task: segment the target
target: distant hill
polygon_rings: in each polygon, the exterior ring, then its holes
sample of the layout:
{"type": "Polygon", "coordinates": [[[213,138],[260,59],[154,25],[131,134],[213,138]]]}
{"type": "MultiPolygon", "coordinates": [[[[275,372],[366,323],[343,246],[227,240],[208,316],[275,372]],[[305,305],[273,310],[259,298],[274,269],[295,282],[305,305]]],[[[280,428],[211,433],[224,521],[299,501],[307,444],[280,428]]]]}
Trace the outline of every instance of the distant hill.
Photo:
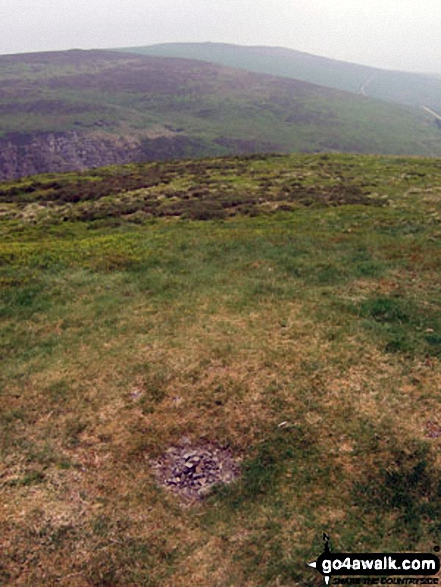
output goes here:
{"type": "Polygon", "coordinates": [[[331,151],[418,155],[441,155],[441,133],[429,112],[417,108],[380,102],[367,97],[291,79],[244,71],[202,61],[132,54],[113,51],[73,51],[0,56],[0,180],[53,171],[65,171],[135,161],[262,152],[331,151]]]}
{"type": "Polygon", "coordinates": [[[441,112],[441,76],[379,69],[322,57],[294,50],[277,47],[243,46],[215,43],[172,43],[124,49],[128,51],[151,55],[197,59],[262,73],[268,73],[292,78],[373,97],[405,104],[430,107],[441,112]]]}

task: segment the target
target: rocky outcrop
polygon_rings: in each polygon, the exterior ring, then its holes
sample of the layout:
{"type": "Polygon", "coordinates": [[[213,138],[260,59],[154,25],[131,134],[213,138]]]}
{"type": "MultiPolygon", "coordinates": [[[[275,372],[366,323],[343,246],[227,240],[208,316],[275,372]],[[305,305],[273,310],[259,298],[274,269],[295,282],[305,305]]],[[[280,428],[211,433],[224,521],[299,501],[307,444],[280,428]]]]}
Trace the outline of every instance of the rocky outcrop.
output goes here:
{"type": "Polygon", "coordinates": [[[0,139],[0,181],[9,180],[42,173],[55,173],[143,161],[153,161],[262,152],[281,151],[283,147],[269,142],[233,139],[226,137],[214,137],[212,141],[199,137],[189,136],[180,130],[170,131],[165,127],[158,130],[141,133],[137,136],[126,135],[120,136],[100,130],[87,131],[83,130],[75,130],[62,132],[20,133],[12,133],[0,139]]]}
{"type": "Polygon", "coordinates": [[[26,134],[10,134],[0,140],[0,180],[14,179],[29,175],[50,172],[63,172],[110,165],[128,163],[141,160],[143,156],[138,138],[118,136],[107,133],[89,133],[81,131],[67,131],[58,133],[53,132],[26,134]]]}

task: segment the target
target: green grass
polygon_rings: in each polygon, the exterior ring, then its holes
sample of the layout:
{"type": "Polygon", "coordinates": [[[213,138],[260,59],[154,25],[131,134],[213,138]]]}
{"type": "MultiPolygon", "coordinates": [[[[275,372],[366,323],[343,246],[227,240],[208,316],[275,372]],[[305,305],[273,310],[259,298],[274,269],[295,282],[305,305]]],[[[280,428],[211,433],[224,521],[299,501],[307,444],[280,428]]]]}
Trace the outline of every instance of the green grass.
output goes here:
{"type": "Polygon", "coordinates": [[[97,170],[88,174],[41,176],[2,185],[1,302],[0,434],[3,550],[0,571],[1,582],[13,585],[188,585],[233,586],[320,585],[321,578],[305,566],[320,553],[322,532],[330,533],[334,550],[345,552],[431,551],[439,540],[441,505],[438,437],[427,435],[428,426],[441,426],[438,414],[440,377],[440,166],[438,160],[342,155],[291,155],[135,165],[97,170]],[[155,481],[150,461],[183,439],[229,446],[240,462],[241,477],[230,486],[220,487],[206,500],[187,508],[155,481]],[[142,201],[137,214],[127,208],[142,201]]]}
{"type": "Polygon", "coordinates": [[[68,51],[0,57],[0,81],[3,93],[0,99],[0,142],[4,157],[0,177],[5,179],[47,172],[91,167],[120,161],[163,160],[251,153],[324,152],[343,152],[433,156],[441,154],[441,134],[429,115],[420,108],[381,101],[292,79],[248,72],[199,61],[104,51],[68,51]],[[55,138],[47,133],[58,133],[55,138]]]}

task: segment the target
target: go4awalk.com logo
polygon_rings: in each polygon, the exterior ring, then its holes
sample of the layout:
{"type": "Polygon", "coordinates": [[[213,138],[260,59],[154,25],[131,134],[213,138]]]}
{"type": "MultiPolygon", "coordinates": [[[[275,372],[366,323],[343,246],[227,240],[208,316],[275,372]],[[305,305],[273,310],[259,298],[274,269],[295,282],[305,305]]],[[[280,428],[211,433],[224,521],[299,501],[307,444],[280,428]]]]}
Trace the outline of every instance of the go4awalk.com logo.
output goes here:
{"type": "Polygon", "coordinates": [[[405,585],[439,585],[439,579],[434,577],[440,570],[440,561],[438,556],[429,553],[395,554],[384,553],[354,554],[331,552],[328,534],[323,534],[324,550],[317,560],[307,564],[323,575],[327,586],[331,583],[331,577],[333,584],[351,584],[390,585],[394,584],[405,585]],[[350,579],[337,579],[337,577],[350,577],[350,579]],[[376,576],[383,576],[380,578],[371,578],[376,576]],[[415,578],[416,574],[420,578],[415,578]]]}

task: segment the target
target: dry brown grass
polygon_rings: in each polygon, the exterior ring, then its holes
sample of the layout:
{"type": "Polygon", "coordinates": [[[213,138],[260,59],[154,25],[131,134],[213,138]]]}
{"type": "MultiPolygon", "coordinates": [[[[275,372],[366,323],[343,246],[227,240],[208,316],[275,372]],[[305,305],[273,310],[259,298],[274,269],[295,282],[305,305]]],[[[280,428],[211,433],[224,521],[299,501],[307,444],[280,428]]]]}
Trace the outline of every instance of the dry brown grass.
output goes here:
{"type": "MultiPolygon", "coordinates": [[[[268,303],[244,317],[220,308],[215,316],[208,316],[203,308],[163,331],[166,316],[160,316],[153,343],[148,345],[139,333],[146,318],[141,307],[125,317],[126,332],[106,341],[94,330],[73,355],[69,349],[57,361],[30,377],[24,390],[11,385],[8,391],[10,410],[27,407],[27,416],[20,435],[33,450],[42,450],[49,441],[52,463],[44,469],[44,483],[26,487],[13,485],[29,467],[28,462],[11,457],[2,475],[4,503],[2,519],[5,552],[21,567],[18,575],[12,570],[16,585],[40,584],[83,585],[102,584],[92,574],[122,564],[116,553],[126,538],[166,543],[165,550],[170,553],[184,543],[190,549],[170,578],[163,577],[163,585],[253,585],[234,563],[235,552],[247,535],[247,531],[223,538],[209,535],[196,523],[204,504],[189,512],[157,488],[148,465],[150,457],[182,438],[232,444],[237,455],[251,457],[250,449],[283,420],[294,427],[300,419],[307,424],[324,452],[343,468],[345,478],[362,479],[364,472],[358,462],[360,449],[350,429],[345,432],[345,413],[374,422],[384,418],[406,438],[424,438],[424,424],[436,408],[436,393],[428,390],[439,389],[440,372],[437,363],[416,362],[409,375],[404,375],[401,362],[353,339],[342,347],[326,340],[326,329],[302,315],[302,304],[292,303],[284,306],[284,323],[281,327],[278,307],[268,303]],[[61,406],[46,403],[47,390],[59,380],[69,381],[69,399],[61,406]],[[91,529],[101,517],[106,520],[105,535],[97,539],[91,529]],[[51,541],[62,535],[71,537],[52,549],[51,541]],[[274,389],[284,411],[274,407],[274,389]],[[319,357],[321,367],[304,369],[319,357]],[[58,468],[60,461],[73,464],[68,470],[58,468]],[[415,403],[424,401],[424,409],[415,411],[415,403]]],[[[324,506],[316,513],[325,525],[343,523],[349,512],[341,508],[341,500],[324,506]]],[[[299,520],[290,520],[282,530],[292,538],[299,520]]],[[[109,584],[117,584],[124,579],[116,574],[109,584]]],[[[316,487],[316,498],[321,495],[327,488],[316,487]]],[[[302,505],[315,497],[309,492],[302,505]]],[[[254,531],[258,533],[259,519],[255,519],[254,531]]]]}
{"type": "Polygon", "coordinates": [[[303,565],[321,549],[321,531],[330,533],[336,549],[358,551],[431,549],[437,540],[439,503],[440,428],[439,291],[437,224],[416,210],[410,212],[395,195],[396,208],[349,207],[298,212],[279,217],[238,218],[221,223],[159,222],[135,228],[70,227],[71,236],[44,235],[13,226],[4,251],[10,265],[4,277],[10,301],[4,316],[5,361],[2,376],[0,507],[2,550],[0,582],[18,587],[55,585],[89,587],[149,586],[252,587],[299,585],[314,587],[321,581],[303,565]],[[241,478],[227,488],[216,490],[208,500],[190,506],[157,484],[150,461],[185,439],[191,444],[210,443],[229,447],[241,464],[241,478]]]}

